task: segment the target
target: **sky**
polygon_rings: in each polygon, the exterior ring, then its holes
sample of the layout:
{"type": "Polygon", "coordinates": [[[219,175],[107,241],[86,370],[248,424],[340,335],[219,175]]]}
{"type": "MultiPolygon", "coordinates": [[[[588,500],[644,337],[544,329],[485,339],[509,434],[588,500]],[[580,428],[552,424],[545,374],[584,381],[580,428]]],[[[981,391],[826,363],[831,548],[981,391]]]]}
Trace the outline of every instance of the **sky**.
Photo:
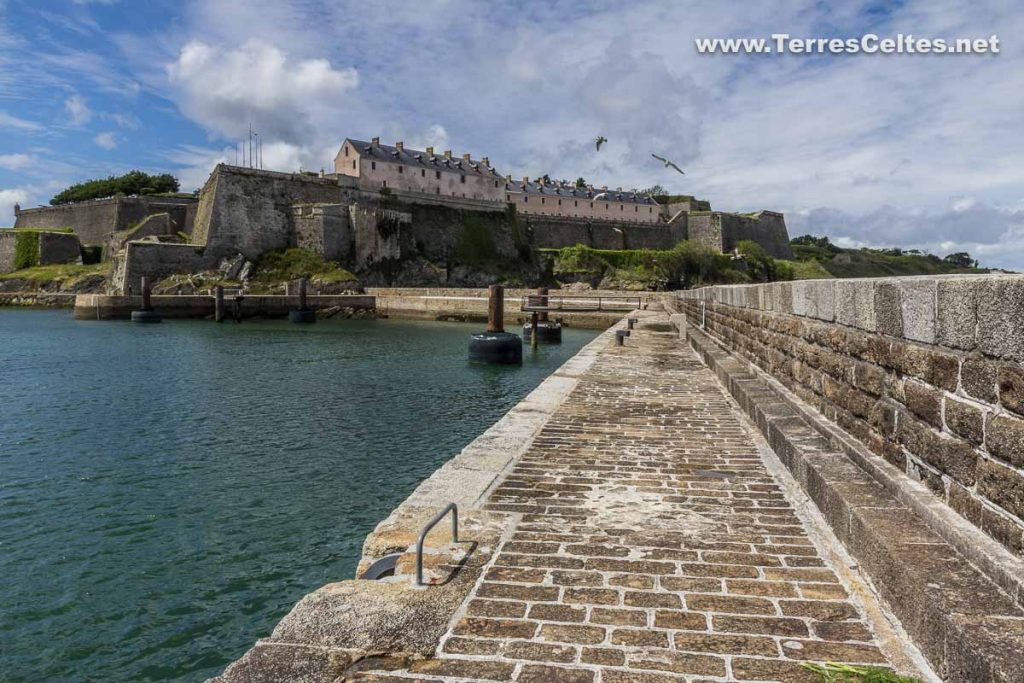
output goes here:
{"type": "Polygon", "coordinates": [[[640,188],[656,185],[709,200],[715,210],[782,210],[791,235],[824,234],[842,246],[920,248],[940,255],[967,250],[987,266],[1024,270],[1024,11],[1018,0],[911,0],[896,2],[801,0],[753,2],[498,0],[366,0],[44,1],[0,0],[0,226],[13,224],[13,205],[36,206],[73,182],[139,169],[177,175],[185,191],[201,187],[217,162],[233,163],[250,124],[264,140],[264,166],[280,171],[327,169],[345,136],[487,156],[500,173],[586,180],[611,187],[640,188]],[[695,50],[696,38],[769,37],[773,32],[813,38],[912,35],[933,38],[999,38],[999,55],[707,55],[695,50]],[[683,177],[651,158],[652,152],[669,158],[687,171],[683,177]],[[597,134],[609,139],[599,152],[593,148],[597,134]]]}

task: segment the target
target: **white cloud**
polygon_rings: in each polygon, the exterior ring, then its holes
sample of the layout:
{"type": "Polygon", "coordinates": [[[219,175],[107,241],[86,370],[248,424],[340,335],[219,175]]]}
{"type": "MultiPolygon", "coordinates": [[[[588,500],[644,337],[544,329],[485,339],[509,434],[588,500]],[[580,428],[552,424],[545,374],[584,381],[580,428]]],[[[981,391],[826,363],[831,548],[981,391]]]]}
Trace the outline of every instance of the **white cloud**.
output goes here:
{"type": "Polygon", "coordinates": [[[88,122],[92,117],[92,112],[88,106],[86,100],[76,94],[69,97],[65,100],[65,108],[69,115],[71,124],[75,126],[81,126],[88,122]]]}
{"type": "Polygon", "coordinates": [[[94,139],[95,144],[100,147],[107,150],[113,150],[118,146],[118,142],[113,132],[103,132],[96,135],[94,139]]]}
{"type": "Polygon", "coordinates": [[[302,146],[309,145],[317,130],[317,123],[344,106],[348,93],[357,87],[359,79],[355,68],[335,69],[327,59],[294,59],[273,44],[252,40],[238,48],[227,50],[198,41],[191,41],[183,47],[175,62],[167,65],[167,77],[177,92],[179,106],[187,116],[208,129],[228,138],[240,138],[247,134],[249,124],[253,122],[264,137],[302,146]]]}
{"type": "Polygon", "coordinates": [[[27,131],[34,131],[39,130],[43,127],[34,122],[19,118],[1,111],[0,112],[0,127],[12,128],[27,131]]]}
{"type": "Polygon", "coordinates": [[[18,153],[12,154],[0,154],[0,167],[9,170],[20,170],[33,167],[39,162],[33,155],[18,153]]]}
{"type": "Polygon", "coordinates": [[[30,197],[30,191],[25,188],[14,188],[10,189],[0,189],[0,227],[9,227],[14,225],[14,205],[19,204],[26,208],[30,197]]]}

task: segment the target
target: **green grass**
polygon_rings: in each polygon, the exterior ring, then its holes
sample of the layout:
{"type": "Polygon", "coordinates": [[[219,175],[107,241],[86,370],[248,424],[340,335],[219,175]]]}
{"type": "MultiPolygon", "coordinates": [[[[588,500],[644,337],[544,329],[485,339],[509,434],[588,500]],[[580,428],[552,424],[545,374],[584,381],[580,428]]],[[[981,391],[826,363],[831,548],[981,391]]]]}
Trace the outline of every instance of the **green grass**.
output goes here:
{"type": "Polygon", "coordinates": [[[328,283],[357,280],[356,276],[343,268],[336,262],[326,261],[313,251],[298,248],[267,252],[257,260],[252,277],[253,283],[275,284],[304,277],[328,283]]]}
{"type": "Polygon", "coordinates": [[[15,238],[15,253],[13,265],[16,270],[26,269],[39,264],[39,233],[36,231],[17,231],[15,238]]]}
{"type": "Polygon", "coordinates": [[[752,268],[747,272],[739,270],[730,256],[684,240],[669,250],[634,249],[630,250],[613,250],[595,249],[582,245],[559,249],[540,249],[540,254],[552,260],[552,270],[556,278],[570,276],[576,279],[593,279],[607,278],[630,288],[673,289],[692,287],[702,284],[751,282],[752,278],[769,279],[789,279],[790,269],[787,262],[773,260],[764,255],[757,268],[752,268]]]}
{"type": "Polygon", "coordinates": [[[795,280],[818,279],[830,278],[834,277],[830,272],[823,267],[819,261],[813,259],[809,261],[788,261],[792,268],[795,280]]]}
{"type": "Polygon", "coordinates": [[[22,279],[33,282],[40,286],[59,281],[65,285],[69,285],[84,277],[97,274],[105,276],[109,274],[109,263],[88,265],[70,264],[60,264],[37,266],[22,269],[7,273],[0,274],[0,280],[22,279]]]}
{"type": "MultiPolygon", "coordinates": [[[[826,247],[803,244],[792,244],[796,262],[809,265],[797,266],[808,274],[818,272],[818,277],[856,278],[967,273],[986,273],[987,269],[956,267],[932,254],[916,254],[891,250],[867,249],[846,249],[830,245],[826,247]],[[820,275],[822,270],[828,275],[820,275]]],[[[815,275],[796,275],[799,280],[815,275]]]]}
{"type": "Polygon", "coordinates": [[[804,663],[803,667],[821,675],[823,683],[922,683],[917,678],[901,676],[887,669],[876,667],[857,666],[831,663],[822,664],[804,663]]]}

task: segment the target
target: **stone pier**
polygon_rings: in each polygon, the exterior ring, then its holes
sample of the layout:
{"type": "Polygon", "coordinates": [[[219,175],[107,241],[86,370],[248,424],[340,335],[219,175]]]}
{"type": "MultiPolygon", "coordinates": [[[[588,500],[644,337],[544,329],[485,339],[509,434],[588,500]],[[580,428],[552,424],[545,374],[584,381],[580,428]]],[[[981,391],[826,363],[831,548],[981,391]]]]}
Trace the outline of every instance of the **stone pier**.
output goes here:
{"type": "MultiPolygon", "coordinates": [[[[277,681],[340,682],[563,681],[587,683],[663,683],[691,681],[820,681],[803,663],[836,662],[886,667],[933,682],[938,676],[866,580],[792,470],[793,455],[779,459],[716,374],[680,333],[682,318],[653,310],[637,312],[638,322],[624,346],[614,346],[614,330],[626,328],[625,319],[598,338],[497,425],[427,481],[367,539],[362,567],[388,552],[404,552],[396,576],[381,582],[353,580],[327,586],[304,599],[270,635],[217,679],[219,683],[277,681]],[[469,522],[457,549],[438,533],[431,550],[433,586],[412,588],[409,550],[422,523],[450,500],[457,500],[469,522]]],[[[978,658],[991,666],[986,675],[944,675],[949,680],[1014,681],[1010,650],[990,647],[978,658]]],[[[857,488],[833,494],[833,505],[870,508],[872,489],[850,475],[857,488]]],[[[902,507],[891,532],[917,533],[912,512],[902,507]]],[[[999,589],[978,574],[972,587],[994,601],[999,589]]],[[[827,446],[804,435],[804,446],[829,451],[827,446]]],[[[974,644],[949,642],[969,653],[974,644]]]]}

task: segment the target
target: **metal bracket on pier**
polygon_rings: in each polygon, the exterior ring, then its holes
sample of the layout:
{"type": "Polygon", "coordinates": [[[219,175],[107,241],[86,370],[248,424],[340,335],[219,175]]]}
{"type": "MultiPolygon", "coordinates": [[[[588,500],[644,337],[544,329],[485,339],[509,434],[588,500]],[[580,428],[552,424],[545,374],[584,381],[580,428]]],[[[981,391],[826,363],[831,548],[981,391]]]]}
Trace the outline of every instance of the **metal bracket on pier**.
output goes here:
{"type": "Polygon", "coordinates": [[[449,504],[426,525],[418,538],[416,552],[416,585],[420,586],[425,585],[423,579],[423,546],[427,535],[432,528],[446,516],[450,510],[452,513],[452,543],[458,543],[458,509],[455,502],[449,504]]]}

